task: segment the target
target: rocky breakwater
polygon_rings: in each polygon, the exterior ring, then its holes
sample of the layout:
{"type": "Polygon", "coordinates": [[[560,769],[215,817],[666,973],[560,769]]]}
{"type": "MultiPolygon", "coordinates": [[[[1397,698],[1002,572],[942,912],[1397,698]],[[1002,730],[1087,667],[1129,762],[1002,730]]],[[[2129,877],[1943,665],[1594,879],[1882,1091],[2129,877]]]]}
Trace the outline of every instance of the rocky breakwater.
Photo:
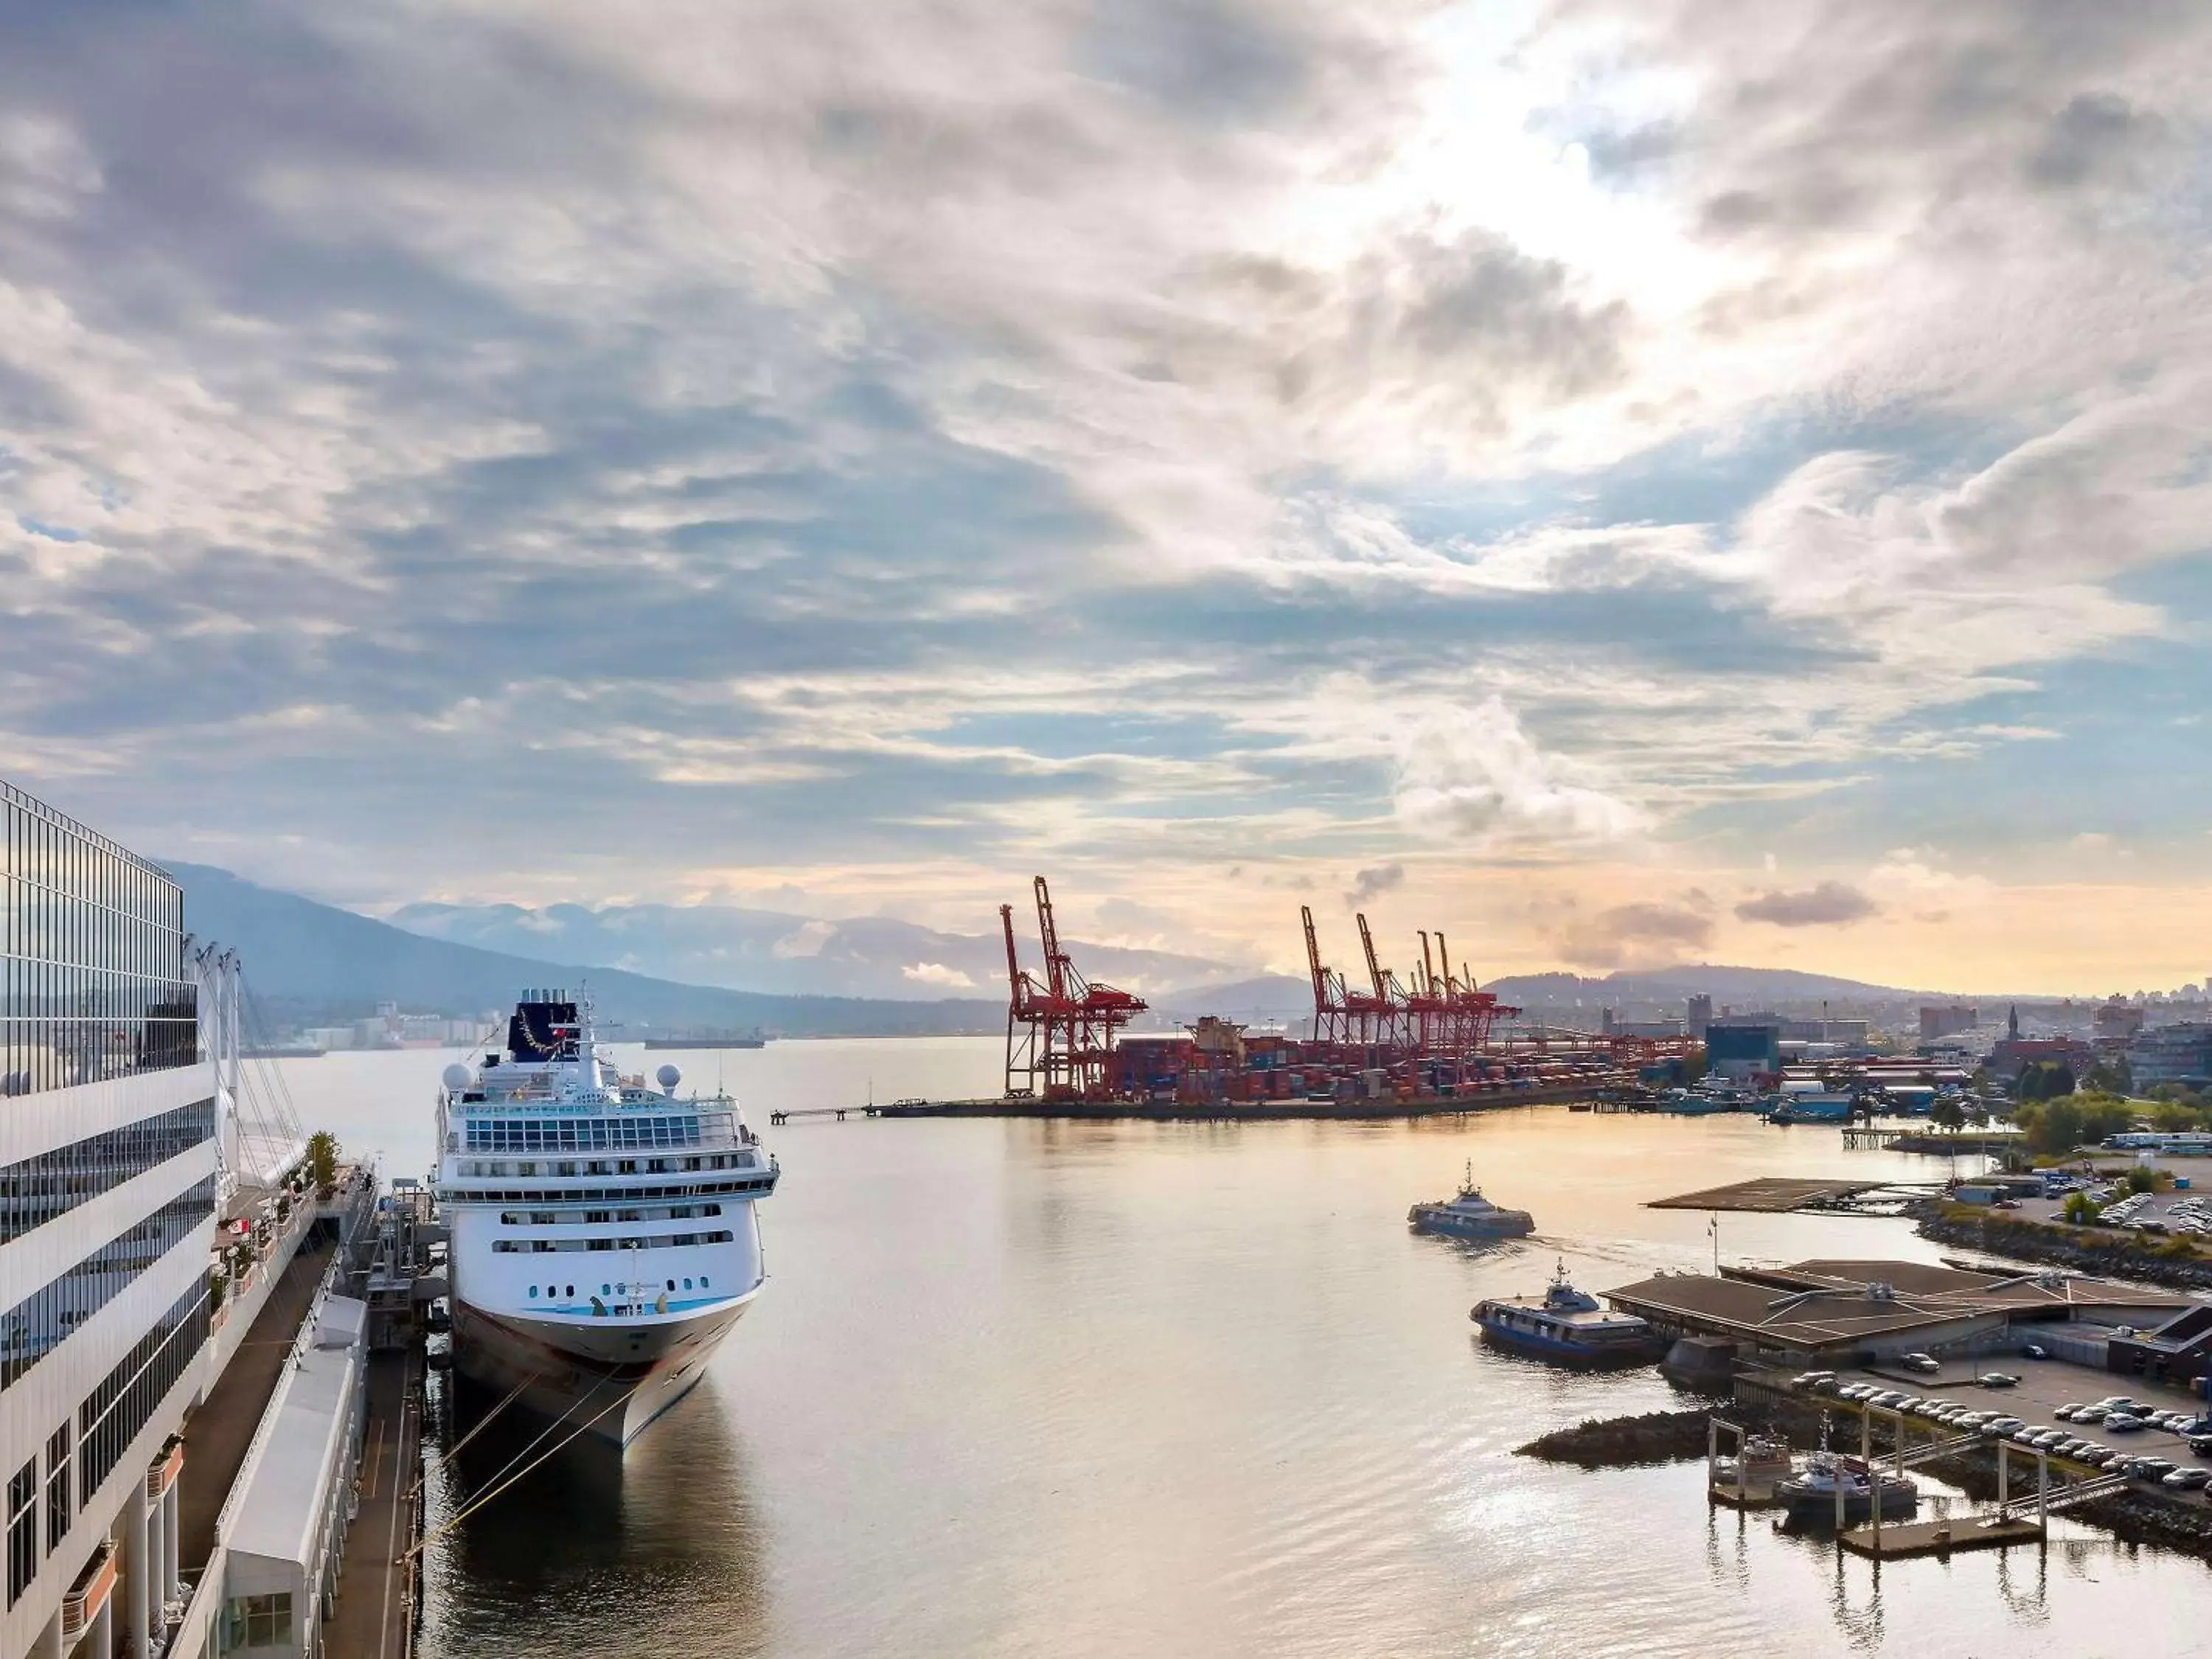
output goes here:
{"type": "Polygon", "coordinates": [[[1768,1427],[1764,1412],[1741,1407],[1654,1413],[1609,1419],[1593,1419],[1547,1433],[1516,1449],[1518,1455],[1593,1469],[1702,1459],[1707,1454],[1709,1419],[1717,1415],[1751,1427],[1768,1427]]]}
{"type": "Polygon", "coordinates": [[[1921,1237],[2008,1257],[2066,1267],[2081,1273],[2202,1292],[2212,1291],[2212,1260],[2198,1253],[2185,1238],[2155,1243],[2106,1229],[2038,1221],[2004,1212],[1937,1200],[1924,1200],[1915,1206],[1921,1237]]]}

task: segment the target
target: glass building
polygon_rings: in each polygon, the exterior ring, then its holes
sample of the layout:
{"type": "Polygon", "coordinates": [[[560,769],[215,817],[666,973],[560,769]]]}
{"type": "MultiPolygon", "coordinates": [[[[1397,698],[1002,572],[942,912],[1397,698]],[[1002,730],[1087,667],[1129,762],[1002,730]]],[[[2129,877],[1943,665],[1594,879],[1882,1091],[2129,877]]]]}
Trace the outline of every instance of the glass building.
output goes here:
{"type": "Polygon", "coordinates": [[[134,1650],[148,1651],[173,1583],[162,1561],[163,1498],[153,1476],[197,1391],[210,1321],[207,1263],[216,1224],[219,1130],[214,1066],[200,1057],[195,965],[188,954],[182,890],[158,867],[20,790],[0,782],[0,1470],[7,1565],[0,1655],[63,1652],[89,1583],[111,1583],[117,1650],[137,1620],[134,1650]]]}

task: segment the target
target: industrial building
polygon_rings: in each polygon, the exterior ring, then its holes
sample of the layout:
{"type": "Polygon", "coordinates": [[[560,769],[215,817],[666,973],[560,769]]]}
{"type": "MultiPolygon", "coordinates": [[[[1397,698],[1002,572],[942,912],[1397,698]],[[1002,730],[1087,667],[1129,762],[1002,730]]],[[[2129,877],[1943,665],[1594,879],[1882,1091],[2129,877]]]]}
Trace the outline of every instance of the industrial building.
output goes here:
{"type": "Polygon", "coordinates": [[[1705,1031],[1708,1073],[1733,1083],[1747,1084],[1779,1075],[1782,1061],[1782,1023],[1778,1017],[1729,1016],[1711,1020],[1705,1031]]]}

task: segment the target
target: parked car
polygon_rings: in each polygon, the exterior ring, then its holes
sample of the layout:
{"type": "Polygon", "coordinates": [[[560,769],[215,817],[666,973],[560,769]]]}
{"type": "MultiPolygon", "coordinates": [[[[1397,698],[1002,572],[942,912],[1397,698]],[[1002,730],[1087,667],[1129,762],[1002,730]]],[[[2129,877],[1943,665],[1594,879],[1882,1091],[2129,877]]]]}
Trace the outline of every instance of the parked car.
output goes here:
{"type": "Polygon", "coordinates": [[[2129,1414],[2118,1413],[2107,1418],[2103,1425],[2108,1431],[2124,1433],[2141,1431],[2148,1426],[2143,1419],[2129,1414]]]}
{"type": "Polygon", "coordinates": [[[2029,1343],[2023,1346],[2022,1352],[2025,1356],[2032,1359],[2041,1360],[2050,1358],[2047,1349],[2039,1344],[2029,1343]]]}
{"type": "Polygon", "coordinates": [[[1997,1416],[1980,1425],[1979,1432],[1986,1437],[1999,1438],[2008,1437],[2026,1425],[2023,1420],[2014,1417],[1997,1416]]]}
{"type": "Polygon", "coordinates": [[[2177,1466],[2168,1460],[2154,1456],[2131,1459],[2129,1467],[2129,1473],[2136,1478],[2149,1480],[2162,1480],[2166,1474],[2175,1472],[2177,1466]]]}
{"type": "Polygon", "coordinates": [[[2191,1436],[2187,1443],[2192,1453],[2201,1457],[2212,1457],[2212,1434],[2191,1436]]]}
{"type": "Polygon", "coordinates": [[[1941,1370],[1941,1363],[1927,1352],[1911,1352],[1900,1357],[1899,1364],[1905,1368],[1922,1374],[1931,1374],[1941,1370]]]}
{"type": "Polygon", "coordinates": [[[2060,1405],[2055,1411],[2053,1414],[2057,1420],[2069,1422],[2075,1420],[2076,1413],[2084,1408],[2080,1402],[2072,1402],[2060,1405]]]}
{"type": "Polygon", "coordinates": [[[2076,1408],[2071,1419],[2078,1424],[2099,1424],[2104,1422],[2109,1414],[2109,1408],[2100,1405],[2093,1405],[2076,1408]]]}
{"type": "Polygon", "coordinates": [[[2202,1468],[2179,1468],[2163,1476],[2161,1484],[2167,1487],[2181,1491],[2201,1490],[2212,1481],[2212,1470],[2202,1468]]]}
{"type": "Polygon", "coordinates": [[[2020,1379],[2016,1375],[1994,1371],[1983,1374],[1977,1379],[1984,1388],[2003,1389],[2016,1386],[2020,1379]]]}

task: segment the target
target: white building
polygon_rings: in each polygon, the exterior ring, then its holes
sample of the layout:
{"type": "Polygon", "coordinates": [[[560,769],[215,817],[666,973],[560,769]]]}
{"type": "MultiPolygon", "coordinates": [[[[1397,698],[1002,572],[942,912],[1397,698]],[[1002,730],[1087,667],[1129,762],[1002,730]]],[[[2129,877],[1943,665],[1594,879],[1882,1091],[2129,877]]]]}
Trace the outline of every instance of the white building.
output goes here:
{"type": "Polygon", "coordinates": [[[200,1385],[210,1324],[209,1257],[219,1174],[216,1068],[200,1057],[196,982],[186,955],[181,890],[160,870],[22,793],[0,783],[0,1495],[5,1501],[6,1577],[0,1659],[149,1652],[166,1604],[178,1600],[179,1482],[193,1479],[173,1439],[200,1385]]]}

